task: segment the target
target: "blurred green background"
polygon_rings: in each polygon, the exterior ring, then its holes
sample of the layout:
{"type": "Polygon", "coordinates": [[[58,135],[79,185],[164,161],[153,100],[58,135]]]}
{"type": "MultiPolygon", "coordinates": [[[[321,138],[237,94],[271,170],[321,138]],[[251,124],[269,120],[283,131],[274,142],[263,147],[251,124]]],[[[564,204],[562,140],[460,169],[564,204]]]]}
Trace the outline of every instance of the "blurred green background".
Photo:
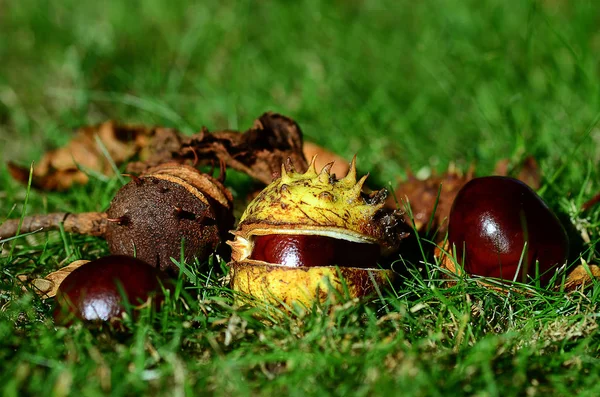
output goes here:
{"type": "MultiPolygon", "coordinates": [[[[600,2],[596,0],[238,1],[173,2],[156,0],[111,2],[0,0],[0,219],[54,211],[104,211],[121,183],[117,178],[99,179],[64,193],[29,191],[9,178],[4,161],[13,160],[27,166],[46,151],[68,143],[75,128],[114,119],[123,122],[170,126],[191,134],[201,128],[246,130],[264,111],[276,111],[296,119],[307,138],[349,159],[356,153],[361,172],[371,172],[370,186],[396,184],[409,168],[423,176],[445,170],[452,161],[463,170],[476,163],[478,175],[491,173],[497,160],[508,158],[513,165],[527,155],[534,155],[542,168],[542,196],[560,216],[591,237],[583,257],[595,260],[600,226],[600,207],[582,214],[581,204],[600,190],[600,129],[596,126],[600,113],[600,2]]],[[[386,302],[387,315],[359,305],[346,306],[330,315],[318,312],[266,326],[250,311],[231,309],[219,286],[186,288],[192,298],[155,321],[147,319],[129,324],[132,336],[108,336],[82,327],[56,328],[51,318],[51,305],[22,290],[16,274],[42,275],[74,259],[100,257],[108,252],[105,242],[95,237],[57,234],[31,236],[0,245],[0,382],[4,395],[66,395],[131,394],[303,395],[448,395],[599,395],[598,286],[568,297],[546,290],[532,296],[498,293],[466,281],[454,286],[416,276],[386,302]],[[231,325],[235,332],[231,344],[222,342],[231,325]]]]}
{"type": "MultiPolygon", "coordinates": [[[[575,144],[580,143],[597,116],[599,105],[600,4],[596,1],[529,0],[525,1],[313,1],[291,2],[208,1],[203,3],[157,1],[95,2],[27,0],[0,2],[0,156],[27,164],[47,149],[66,143],[73,128],[110,119],[173,126],[191,134],[204,124],[211,129],[245,129],[264,111],[273,110],[297,119],[307,138],[350,158],[357,152],[361,169],[371,172],[380,185],[402,177],[406,167],[444,169],[451,160],[464,167],[475,161],[480,174],[489,173],[498,158],[517,158],[527,153],[536,155],[547,174],[568,161],[575,144]]],[[[599,153],[588,146],[600,139],[595,130],[580,155],[597,163],[599,153]]]]}

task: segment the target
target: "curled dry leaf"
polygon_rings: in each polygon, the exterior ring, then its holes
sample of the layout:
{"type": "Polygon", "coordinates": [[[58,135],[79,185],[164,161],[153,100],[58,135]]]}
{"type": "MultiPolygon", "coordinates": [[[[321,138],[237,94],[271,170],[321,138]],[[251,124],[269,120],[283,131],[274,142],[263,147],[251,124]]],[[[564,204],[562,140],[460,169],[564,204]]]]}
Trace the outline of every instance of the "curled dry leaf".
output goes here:
{"type": "MultiPolygon", "coordinates": [[[[179,149],[179,136],[177,131],[168,128],[127,125],[121,125],[113,121],[108,121],[100,125],[83,127],[76,132],[72,140],[64,147],[50,151],[44,155],[40,161],[35,164],[32,180],[33,187],[44,190],[67,190],[74,184],[85,184],[88,180],[89,171],[109,175],[113,173],[112,161],[118,165],[127,161],[136,156],[152,158],[165,152],[179,149]]],[[[13,178],[22,183],[27,184],[29,177],[29,167],[22,167],[9,161],[8,168],[13,178]]]]}
{"type": "Polygon", "coordinates": [[[587,262],[582,259],[581,262],[583,262],[570,272],[565,282],[565,291],[572,291],[581,287],[582,288],[592,285],[594,280],[600,280],[600,268],[595,265],[588,265],[587,262]]]}
{"type": "MultiPolygon", "coordinates": [[[[303,153],[302,133],[297,123],[290,118],[279,114],[268,112],[256,120],[252,128],[243,133],[228,130],[211,132],[204,128],[198,133],[189,137],[184,137],[176,130],[168,128],[122,125],[109,121],[100,125],[81,128],[67,146],[49,152],[35,165],[32,184],[36,188],[47,190],[66,190],[76,183],[85,184],[88,180],[89,171],[109,175],[113,173],[113,161],[117,166],[138,159],[127,166],[128,172],[141,173],[152,167],[165,162],[174,161],[181,163],[193,161],[194,165],[201,164],[214,164],[221,161],[229,167],[244,172],[267,185],[279,171],[281,164],[289,160],[297,170],[306,170],[308,165],[303,153]]],[[[28,183],[29,169],[9,162],[8,167],[13,178],[23,183],[28,183]]]]}
{"type": "Polygon", "coordinates": [[[58,270],[47,275],[46,277],[42,278],[33,279],[30,284],[33,290],[43,299],[51,298],[55,296],[62,281],[72,272],[84,264],[90,262],[89,260],[78,260],[58,270]]]}
{"type": "MultiPolygon", "coordinates": [[[[205,129],[199,133],[183,140],[181,149],[173,155],[173,160],[180,161],[192,159],[196,162],[214,164],[215,161],[222,161],[229,167],[245,173],[265,184],[269,184],[280,171],[281,164],[288,162],[297,170],[305,170],[309,167],[303,152],[303,141],[301,129],[295,121],[283,115],[267,112],[256,120],[252,128],[241,134],[234,131],[220,131],[211,133],[205,129]]],[[[140,167],[139,163],[133,167],[140,167]]]]}
{"type": "Polygon", "coordinates": [[[442,246],[436,246],[434,250],[434,256],[437,258],[441,268],[459,276],[462,276],[464,273],[460,267],[457,268],[454,262],[452,254],[448,241],[444,241],[442,246]]]}

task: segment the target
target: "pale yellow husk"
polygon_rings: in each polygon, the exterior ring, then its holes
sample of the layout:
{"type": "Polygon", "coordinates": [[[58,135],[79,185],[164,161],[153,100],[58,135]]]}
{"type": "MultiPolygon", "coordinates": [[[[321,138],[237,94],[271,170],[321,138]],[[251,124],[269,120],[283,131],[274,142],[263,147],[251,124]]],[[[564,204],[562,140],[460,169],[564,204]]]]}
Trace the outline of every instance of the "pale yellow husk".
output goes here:
{"type": "Polygon", "coordinates": [[[346,268],[324,267],[303,267],[297,268],[263,263],[256,261],[248,261],[253,263],[241,263],[233,262],[229,264],[231,268],[231,285],[233,290],[239,292],[238,301],[244,302],[249,296],[258,300],[290,308],[297,304],[310,309],[314,303],[322,304],[328,301],[335,303],[341,300],[371,296],[376,295],[388,287],[395,277],[393,270],[379,269],[346,268]]]}

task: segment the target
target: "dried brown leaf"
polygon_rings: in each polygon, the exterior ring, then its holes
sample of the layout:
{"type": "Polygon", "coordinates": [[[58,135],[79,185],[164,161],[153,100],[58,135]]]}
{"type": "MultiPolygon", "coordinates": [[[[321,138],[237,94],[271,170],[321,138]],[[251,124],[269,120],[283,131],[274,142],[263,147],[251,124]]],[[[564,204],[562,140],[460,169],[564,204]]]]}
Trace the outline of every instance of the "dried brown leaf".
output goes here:
{"type": "Polygon", "coordinates": [[[565,282],[565,291],[573,291],[580,287],[584,288],[593,284],[593,280],[600,280],[600,268],[595,265],[589,265],[584,261],[582,259],[582,264],[579,265],[569,273],[565,282]]]}
{"type": "MultiPolygon", "coordinates": [[[[437,230],[437,236],[443,239],[447,229],[447,222],[454,199],[459,190],[470,180],[474,177],[472,168],[465,174],[458,172],[451,167],[448,171],[440,175],[434,175],[427,179],[423,180],[418,179],[410,173],[408,180],[399,184],[395,191],[395,195],[399,202],[404,203],[407,199],[410,204],[413,217],[417,231],[424,231],[433,215],[432,230],[437,230]],[[433,214],[434,208],[436,208],[435,214],[433,214]]],[[[393,200],[388,200],[388,206],[395,207],[396,205],[393,200]]],[[[407,224],[412,223],[408,213],[405,215],[407,224]]]]}
{"type": "Polygon", "coordinates": [[[533,189],[538,190],[541,186],[541,175],[538,163],[533,156],[526,156],[523,160],[513,167],[510,166],[510,159],[505,159],[499,160],[496,164],[494,171],[494,175],[505,176],[510,176],[520,180],[525,183],[533,189]]]}
{"type": "MultiPolygon", "coordinates": [[[[141,173],[149,168],[168,161],[175,161],[182,163],[192,160],[194,164],[215,164],[222,162],[231,168],[244,172],[267,185],[279,171],[282,163],[288,162],[299,171],[305,171],[308,165],[303,153],[302,132],[295,121],[282,115],[269,112],[257,119],[252,128],[243,133],[228,130],[211,133],[205,128],[191,137],[182,137],[179,132],[173,129],[157,127],[122,125],[109,121],[97,126],[84,127],[79,129],[71,141],[64,147],[49,152],[35,165],[32,180],[33,187],[45,190],[66,190],[76,183],[83,184],[87,182],[90,171],[108,175],[113,173],[113,163],[118,166],[129,161],[127,168],[128,172],[141,173]]],[[[29,169],[10,162],[7,167],[14,179],[26,184],[29,178],[29,169]]]]}
{"type": "Polygon", "coordinates": [[[89,260],[78,260],[56,271],[49,274],[44,278],[38,278],[31,281],[30,285],[37,294],[43,299],[51,298],[55,296],[60,285],[69,274],[84,264],[90,262],[89,260]]]}
{"type": "MultiPolygon", "coordinates": [[[[100,125],[83,127],[79,129],[71,140],[66,146],[48,152],[35,165],[32,178],[32,185],[36,188],[44,190],[67,190],[74,184],[87,184],[89,171],[110,175],[114,172],[111,162],[120,165],[136,156],[143,158],[146,156],[151,157],[168,150],[176,150],[180,147],[177,143],[179,138],[177,131],[165,128],[128,125],[120,125],[113,121],[108,121],[100,125]],[[102,153],[105,148],[107,153],[102,153]]],[[[22,183],[27,184],[29,176],[29,169],[9,162],[8,167],[13,178],[22,183]]]]}
{"type": "Polygon", "coordinates": [[[349,167],[349,162],[340,156],[321,147],[314,143],[305,141],[303,147],[303,152],[306,159],[311,159],[315,156],[317,156],[315,160],[316,169],[319,170],[323,168],[326,164],[333,163],[330,174],[334,175],[339,179],[343,177],[348,173],[349,167]]]}
{"type": "Polygon", "coordinates": [[[177,161],[183,161],[192,159],[196,162],[207,164],[213,164],[217,161],[222,161],[229,167],[245,173],[265,184],[269,184],[280,171],[282,164],[288,162],[298,171],[304,171],[309,166],[302,152],[303,145],[302,132],[296,122],[284,115],[268,112],[256,120],[253,127],[241,134],[234,131],[219,131],[211,133],[205,128],[199,133],[183,140],[180,151],[174,154],[173,159],[177,161]]]}

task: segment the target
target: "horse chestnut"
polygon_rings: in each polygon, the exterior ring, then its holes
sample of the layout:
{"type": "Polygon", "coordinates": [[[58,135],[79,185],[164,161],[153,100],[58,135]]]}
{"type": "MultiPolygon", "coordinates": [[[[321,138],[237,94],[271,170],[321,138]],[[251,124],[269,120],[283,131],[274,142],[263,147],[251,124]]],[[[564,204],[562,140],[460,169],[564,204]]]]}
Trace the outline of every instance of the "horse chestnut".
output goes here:
{"type": "Polygon", "coordinates": [[[528,276],[540,279],[542,285],[546,285],[550,280],[556,267],[566,262],[568,251],[568,238],[565,230],[557,218],[543,201],[530,187],[516,179],[498,176],[474,178],[460,190],[456,197],[450,212],[448,240],[451,248],[455,248],[457,261],[463,264],[467,273],[522,282],[528,282],[528,276]]]}
{"type": "Polygon", "coordinates": [[[133,306],[147,303],[151,297],[158,307],[163,298],[162,287],[166,280],[161,272],[145,262],[135,258],[123,255],[114,255],[101,258],[87,263],[76,269],[65,278],[58,289],[56,299],[57,305],[54,312],[54,318],[57,323],[68,323],[75,317],[85,321],[94,322],[108,321],[121,317],[125,310],[125,299],[133,306]]]}
{"type": "Polygon", "coordinates": [[[281,174],[248,205],[234,233],[235,239],[227,243],[232,247],[231,284],[233,290],[268,302],[290,306],[294,302],[310,308],[316,302],[324,303],[328,298],[337,299],[336,296],[363,297],[375,294],[379,289],[389,285],[395,274],[392,269],[381,269],[377,264],[379,259],[390,255],[399,249],[401,240],[408,236],[408,227],[403,223],[401,212],[383,209],[387,193],[385,189],[368,194],[363,192],[366,175],[357,180],[356,164],[353,160],[345,177],[340,179],[330,173],[331,163],[317,173],[314,157],[308,169],[304,174],[282,166],[281,174]]]}
{"type": "Polygon", "coordinates": [[[323,236],[313,235],[279,235],[275,234],[255,237],[254,249],[249,259],[293,267],[335,266],[340,263],[347,267],[368,268],[375,268],[380,255],[380,247],[376,244],[360,243],[323,236]]]}

